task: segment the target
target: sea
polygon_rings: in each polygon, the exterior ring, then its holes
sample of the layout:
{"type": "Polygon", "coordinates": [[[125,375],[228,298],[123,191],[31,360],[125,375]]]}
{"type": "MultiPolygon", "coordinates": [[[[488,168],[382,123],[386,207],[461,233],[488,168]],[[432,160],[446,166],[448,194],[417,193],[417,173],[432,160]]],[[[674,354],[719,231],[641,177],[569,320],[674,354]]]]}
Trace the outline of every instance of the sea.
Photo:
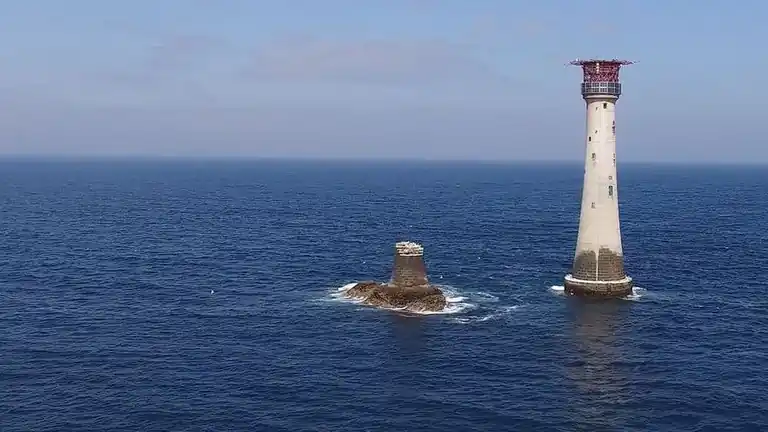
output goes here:
{"type": "Polygon", "coordinates": [[[768,167],[619,164],[618,189],[626,270],[637,286],[630,297],[608,301],[590,301],[563,295],[563,278],[571,266],[577,234],[583,165],[579,163],[525,163],[392,161],[166,160],[62,160],[6,159],[0,162],[0,432],[136,431],[541,431],[767,431],[768,423],[768,167]],[[448,293],[449,307],[440,314],[414,314],[377,309],[345,300],[340,290],[359,279],[389,280],[395,241],[421,242],[430,279],[448,293]]]}

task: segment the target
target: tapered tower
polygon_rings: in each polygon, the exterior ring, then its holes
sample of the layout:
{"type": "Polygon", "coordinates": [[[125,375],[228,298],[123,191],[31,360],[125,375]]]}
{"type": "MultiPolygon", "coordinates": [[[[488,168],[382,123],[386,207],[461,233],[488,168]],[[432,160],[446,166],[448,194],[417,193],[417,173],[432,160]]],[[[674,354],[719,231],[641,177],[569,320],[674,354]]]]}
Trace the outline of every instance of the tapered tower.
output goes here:
{"type": "Polygon", "coordinates": [[[632,293],[633,281],[625,274],[619,215],[616,158],[616,134],[615,107],[621,92],[619,72],[621,66],[633,63],[621,60],[592,60],[575,60],[569,64],[581,66],[583,71],[583,81],[581,85],[581,93],[586,104],[586,152],[578,237],[571,273],[565,276],[565,290],[567,294],[600,297],[623,297],[632,293]]]}
{"type": "Polygon", "coordinates": [[[423,260],[423,246],[417,243],[405,241],[395,243],[395,253],[391,279],[390,284],[404,288],[429,285],[426,272],[426,267],[423,260]]]}

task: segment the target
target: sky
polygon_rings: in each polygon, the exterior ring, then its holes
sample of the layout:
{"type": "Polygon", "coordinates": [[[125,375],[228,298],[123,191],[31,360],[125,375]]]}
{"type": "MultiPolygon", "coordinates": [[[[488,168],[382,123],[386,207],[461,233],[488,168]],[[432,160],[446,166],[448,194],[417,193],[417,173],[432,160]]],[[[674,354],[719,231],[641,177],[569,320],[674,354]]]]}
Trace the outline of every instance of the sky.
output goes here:
{"type": "Polygon", "coordinates": [[[619,160],[706,163],[768,163],[768,103],[767,2],[682,1],[450,0],[0,0],[0,155],[39,155],[456,159],[533,160],[579,160],[584,158],[585,113],[579,90],[581,70],[566,63],[576,58],[605,57],[638,61],[620,70],[624,89],[617,106],[617,152],[619,160]]]}

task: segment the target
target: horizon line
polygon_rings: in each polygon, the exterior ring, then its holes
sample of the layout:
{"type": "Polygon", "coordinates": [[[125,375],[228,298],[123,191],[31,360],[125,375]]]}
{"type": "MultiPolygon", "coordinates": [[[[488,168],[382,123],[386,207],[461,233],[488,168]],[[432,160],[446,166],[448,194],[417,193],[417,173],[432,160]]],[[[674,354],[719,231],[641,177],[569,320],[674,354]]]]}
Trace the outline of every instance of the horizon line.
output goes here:
{"type": "MultiPolygon", "coordinates": [[[[0,153],[0,161],[16,161],[20,160],[35,161],[70,162],[127,161],[179,161],[244,162],[340,162],[357,163],[361,162],[370,163],[465,163],[488,164],[516,165],[529,164],[569,164],[581,164],[585,162],[580,159],[531,159],[479,158],[403,157],[373,157],[353,156],[349,157],[337,156],[333,157],[321,156],[267,156],[245,155],[173,155],[151,154],[78,154],[44,153],[32,153],[4,154],[0,153]]],[[[651,160],[619,160],[620,165],[661,165],[696,166],[768,166],[768,161],[711,161],[651,160]]]]}

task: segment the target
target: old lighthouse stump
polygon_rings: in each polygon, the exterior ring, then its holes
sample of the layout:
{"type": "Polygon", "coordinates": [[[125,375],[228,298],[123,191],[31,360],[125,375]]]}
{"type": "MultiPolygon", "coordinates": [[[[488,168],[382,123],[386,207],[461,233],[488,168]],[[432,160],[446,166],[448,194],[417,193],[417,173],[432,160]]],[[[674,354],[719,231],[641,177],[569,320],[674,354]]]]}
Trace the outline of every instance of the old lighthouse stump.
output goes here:
{"type": "Polygon", "coordinates": [[[446,298],[439,288],[429,283],[423,258],[423,247],[419,244],[411,242],[397,242],[395,246],[394,262],[390,281],[386,283],[380,283],[373,281],[364,281],[358,283],[345,292],[346,297],[360,299],[364,304],[389,309],[400,309],[415,312],[435,312],[442,311],[446,305],[446,298]]]}

